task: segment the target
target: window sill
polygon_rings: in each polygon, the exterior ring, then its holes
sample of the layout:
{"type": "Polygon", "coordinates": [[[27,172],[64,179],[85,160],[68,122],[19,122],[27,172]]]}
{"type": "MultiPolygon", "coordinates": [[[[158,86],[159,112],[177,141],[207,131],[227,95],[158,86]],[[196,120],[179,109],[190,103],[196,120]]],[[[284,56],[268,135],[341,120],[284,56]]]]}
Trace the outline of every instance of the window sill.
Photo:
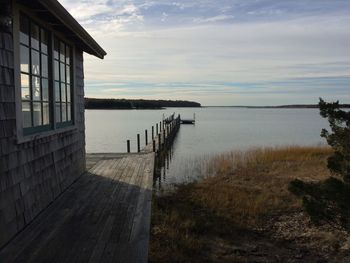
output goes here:
{"type": "Polygon", "coordinates": [[[75,124],[72,126],[65,127],[63,128],[59,128],[55,130],[51,130],[33,134],[21,136],[18,136],[17,140],[17,144],[21,144],[36,140],[50,137],[56,135],[62,135],[67,133],[67,134],[76,132],[78,129],[75,124]]]}

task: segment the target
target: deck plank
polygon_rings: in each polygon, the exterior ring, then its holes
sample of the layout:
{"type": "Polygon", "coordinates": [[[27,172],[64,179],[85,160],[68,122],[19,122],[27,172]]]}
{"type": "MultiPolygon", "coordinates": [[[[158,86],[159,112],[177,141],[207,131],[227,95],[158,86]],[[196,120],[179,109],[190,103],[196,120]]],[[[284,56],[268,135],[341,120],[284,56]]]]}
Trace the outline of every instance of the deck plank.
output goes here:
{"type": "Polygon", "coordinates": [[[89,171],[78,180],[46,209],[30,224],[7,245],[0,250],[0,260],[8,263],[17,262],[89,262],[93,263],[106,262],[147,262],[150,221],[150,204],[154,159],[154,153],[127,154],[100,154],[88,155],[87,160],[89,171]],[[134,252],[138,252],[135,258],[134,252]]]}

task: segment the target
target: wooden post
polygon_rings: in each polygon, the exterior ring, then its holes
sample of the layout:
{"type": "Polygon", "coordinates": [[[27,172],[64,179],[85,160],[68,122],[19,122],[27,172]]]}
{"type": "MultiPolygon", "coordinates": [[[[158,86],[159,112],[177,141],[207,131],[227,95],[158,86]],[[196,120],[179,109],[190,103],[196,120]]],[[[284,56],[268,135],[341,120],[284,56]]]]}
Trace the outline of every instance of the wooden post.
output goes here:
{"type": "Polygon", "coordinates": [[[145,145],[149,144],[148,143],[148,132],[146,128],[145,133],[145,145]]]}
{"type": "Polygon", "coordinates": [[[158,122],[156,125],[156,134],[158,134],[158,122]]]}
{"type": "Polygon", "coordinates": [[[154,126],[152,126],[152,141],[154,138],[154,126]]]}
{"type": "Polygon", "coordinates": [[[162,131],[162,122],[159,123],[160,127],[160,134],[162,131]]]}
{"type": "Polygon", "coordinates": [[[158,150],[161,151],[161,134],[159,134],[158,139],[158,150]]]}
{"type": "Polygon", "coordinates": [[[127,140],[127,153],[130,153],[130,140],[127,140]]]}
{"type": "Polygon", "coordinates": [[[163,130],[163,140],[164,150],[166,147],[166,132],[164,128],[163,130]]]}
{"type": "Polygon", "coordinates": [[[156,143],[154,139],[153,140],[153,152],[156,152],[156,143]]]}
{"type": "Polygon", "coordinates": [[[140,152],[140,134],[137,134],[137,151],[140,152]]]}

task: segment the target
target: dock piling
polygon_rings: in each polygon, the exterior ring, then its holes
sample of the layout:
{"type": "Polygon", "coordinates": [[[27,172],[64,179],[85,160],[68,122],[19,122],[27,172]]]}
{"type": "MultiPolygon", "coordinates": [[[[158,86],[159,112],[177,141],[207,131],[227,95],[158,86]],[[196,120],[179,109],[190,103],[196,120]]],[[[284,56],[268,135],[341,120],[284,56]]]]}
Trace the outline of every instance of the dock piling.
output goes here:
{"type": "Polygon", "coordinates": [[[137,134],[137,152],[140,152],[140,134],[137,134]]]}
{"type": "Polygon", "coordinates": [[[148,143],[148,132],[146,128],[145,133],[145,144],[147,147],[148,143]]]}
{"type": "Polygon", "coordinates": [[[127,153],[130,153],[130,140],[127,140],[127,153]]]}

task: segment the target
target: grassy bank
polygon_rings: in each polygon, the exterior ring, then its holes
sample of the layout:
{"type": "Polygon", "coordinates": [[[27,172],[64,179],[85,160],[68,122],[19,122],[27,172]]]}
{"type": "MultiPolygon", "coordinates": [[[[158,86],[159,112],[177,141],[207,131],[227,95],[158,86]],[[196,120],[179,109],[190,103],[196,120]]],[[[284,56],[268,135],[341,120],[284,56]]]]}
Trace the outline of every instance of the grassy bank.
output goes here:
{"type": "Polygon", "coordinates": [[[322,180],[330,176],[326,163],[331,150],[325,147],[287,147],[283,148],[257,149],[245,152],[236,152],[215,157],[206,164],[210,169],[212,176],[203,175],[203,180],[180,186],[173,192],[159,197],[154,197],[152,216],[152,234],[150,246],[150,262],[310,262],[336,262],[348,252],[349,240],[344,232],[332,229],[327,226],[314,226],[302,211],[301,202],[288,191],[288,185],[290,181],[296,178],[315,181],[322,180]]]}

